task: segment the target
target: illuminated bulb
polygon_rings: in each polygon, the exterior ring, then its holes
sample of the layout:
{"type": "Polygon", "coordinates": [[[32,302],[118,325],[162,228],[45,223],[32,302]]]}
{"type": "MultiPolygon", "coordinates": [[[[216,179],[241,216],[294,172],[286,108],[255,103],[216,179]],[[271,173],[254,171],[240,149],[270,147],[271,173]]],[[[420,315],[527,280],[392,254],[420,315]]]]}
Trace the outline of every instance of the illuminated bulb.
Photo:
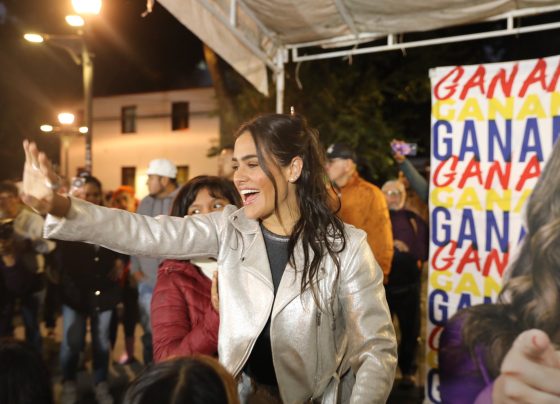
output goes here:
{"type": "Polygon", "coordinates": [[[75,118],[74,115],[75,114],[64,112],[58,114],[58,120],[61,124],[66,125],[72,124],[73,123],[75,118]]]}
{"type": "Polygon", "coordinates": [[[76,27],[80,27],[84,26],[85,22],[83,18],[81,16],[77,15],[67,15],[65,18],[66,22],[71,26],[76,27]]]}
{"type": "Polygon", "coordinates": [[[39,34],[33,33],[27,33],[25,34],[24,35],[24,39],[28,41],[28,42],[37,43],[41,43],[45,40],[43,36],[39,34]]]}

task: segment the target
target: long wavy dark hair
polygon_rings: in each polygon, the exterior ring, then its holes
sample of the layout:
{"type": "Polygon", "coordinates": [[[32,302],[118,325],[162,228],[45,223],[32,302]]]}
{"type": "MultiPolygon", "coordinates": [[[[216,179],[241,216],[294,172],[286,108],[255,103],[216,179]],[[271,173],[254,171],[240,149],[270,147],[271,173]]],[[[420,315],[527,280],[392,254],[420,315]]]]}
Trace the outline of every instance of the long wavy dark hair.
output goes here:
{"type": "Polygon", "coordinates": [[[300,156],[304,164],[300,175],[296,182],[296,195],[300,216],[294,227],[288,243],[289,261],[295,268],[294,249],[300,239],[303,245],[304,266],[296,269],[303,271],[301,293],[310,285],[316,305],[320,306],[317,287],[317,281],[323,257],[328,254],[335,264],[336,276],[333,286],[337,284],[340,271],[339,253],[346,247],[346,237],[343,223],[334,213],[326,182],[325,161],[324,151],[319,141],[318,131],[309,128],[305,119],[300,115],[266,114],[257,117],[241,126],[236,134],[236,138],[246,132],[250,134],[255,142],[259,164],[272,183],[276,193],[275,202],[275,212],[279,215],[278,188],[275,180],[267,164],[266,155],[279,168],[287,167],[294,157],[300,156]]]}
{"type": "Polygon", "coordinates": [[[210,195],[214,198],[223,198],[229,201],[229,203],[238,207],[242,206],[241,198],[232,181],[226,178],[215,176],[202,175],[193,178],[180,188],[173,202],[171,209],[170,216],[182,217],[186,215],[189,208],[195,200],[199,191],[203,189],[207,189],[210,195]]]}
{"type": "Polygon", "coordinates": [[[546,332],[555,343],[560,343],[560,180],[558,176],[560,169],[560,142],[557,142],[528,202],[526,213],[527,232],[517,258],[509,269],[507,278],[495,304],[475,306],[463,313],[464,317],[463,339],[473,358],[475,357],[475,348],[481,345],[487,347],[485,361],[488,369],[494,377],[498,376],[502,361],[519,333],[532,328],[537,328],[546,332]]]}

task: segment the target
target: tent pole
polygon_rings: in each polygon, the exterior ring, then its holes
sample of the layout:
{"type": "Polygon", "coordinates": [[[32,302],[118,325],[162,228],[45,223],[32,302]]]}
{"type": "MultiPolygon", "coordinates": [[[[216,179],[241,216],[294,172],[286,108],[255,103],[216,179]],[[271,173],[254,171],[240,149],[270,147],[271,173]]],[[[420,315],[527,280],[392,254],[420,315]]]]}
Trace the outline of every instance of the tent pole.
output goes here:
{"type": "Polygon", "coordinates": [[[284,58],[285,52],[284,48],[279,48],[277,51],[275,61],[276,67],[275,71],[276,87],[276,113],[283,114],[284,95],[285,87],[285,60],[284,58]]]}

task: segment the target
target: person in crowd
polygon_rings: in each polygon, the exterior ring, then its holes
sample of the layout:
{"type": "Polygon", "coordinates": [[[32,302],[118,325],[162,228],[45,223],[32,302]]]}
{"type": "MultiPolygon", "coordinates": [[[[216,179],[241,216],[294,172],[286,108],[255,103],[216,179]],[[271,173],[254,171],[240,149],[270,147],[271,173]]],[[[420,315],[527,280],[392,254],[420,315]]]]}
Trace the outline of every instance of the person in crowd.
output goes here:
{"type": "Polygon", "coordinates": [[[241,378],[250,395],[271,402],[303,402],[316,399],[334,402],[385,402],[391,390],[396,366],[396,341],[383,287],[383,274],[370,249],[365,232],[345,224],[334,214],[325,181],[325,158],[317,132],[309,128],[304,118],[297,115],[265,114],[243,124],[237,133],[233,157],[234,182],[242,197],[244,207],[227,206],[223,211],[187,216],[183,218],[164,216],[154,218],[96,206],[73,198],[64,198],[48,191],[46,184],[57,183],[50,162],[33,143],[24,142],[26,161],[24,172],[24,200],[39,211],[48,212],[45,232],[51,238],[88,240],[125,253],[150,255],[179,259],[191,259],[210,256],[217,259],[219,270],[213,279],[212,302],[220,314],[218,350],[220,360],[233,375],[241,378]]]}
{"type": "MultiPolygon", "coordinates": [[[[35,275],[34,292],[26,298],[22,310],[26,327],[26,339],[40,350],[42,345],[42,339],[39,329],[39,309],[44,298],[45,273],[47,269],[45,263],[45,256],[51,253],[56,246],[55,242],[44,239],[42,234],[44,221],[42,217],[24,206],[21,202],[19,195],[19,189],[13,181],[1,181],[0,186],[0,219],[13,219],[14,239],[17,244],[24,244],[23,249],[27,250],[32,249],[36,255],[36,264],[27,265],[28,269],[34,268],[35,275]]],[[[5,324],[8,328],[0,331],[1,335],[11,335],[11,316],[7,313],[10,320],[5,324]]],[[[25,287],[25,295],[30,291],[25,287]]],[[[29,255],[26,251],[25,256],[29,255]]]]}
{"type": "Polygon", "coordinates": [[[442,403],[543,403],[560,402],[560,352],[558,348],[560,344],[560,231],[560,182],[557,175],[560,170],[560,143],[557,142],[527,204],[526,211],[526,234],[516,258],[508,268],[502,290],[495,304],[483,304],[459,311],[448,322],[440,337],[439,362],[442,403]]]}
{"type": "Polygon", "coordinates": [[[41,336],[38,319],[40,300],[38,293],[44,288],[44,279],[38,271],[38,264],[36,254],[30,243],[17,237],[15,233],[13,219],[1,219],[0,224],[0,274],[3,286],[2,297],[3,303],[0,309],[0,337],[13,337],[14,330],[13,323],[17,308],[20,309],[25,331],[25,340],[40,353],[42,349],[41,336]]]}
{"type": "MultiPolygon", "coordinates": [[[[160,158],[150,161],[146,174],[148,175],[147,184],[149,195],[142,199],[137,210],[138,214],[152,217],[169,214],[172,203],[178,191],[178,185],[176,180],[177,172],[176,166],[168,159],[160,158]]],[[[153,359],[152,332],[151,325],[150,309],[153,292],[157,276],[157,270],[161,261],[155,258],[138,255],[132,255],[130,269],[138,285],[140,320],[144,333],[142,337],[143,349],[143,360],[145,364],[151,363],[153,359]]]]}
{"type": "Polygon", "coordinates": [[[420,274],[422,263],[428,259],[428,228],[426,223],[415,213],[404,208],[406,197],[406,191],[402,183],[396,180],[386,181],[382,188],[389,208],[395,249],[388,283],[386,287],[386,296],[391,313],[397,317],[401,334],[398,353],[398,363],[402,376],[401,387],[414,387],[416,383],[415,376],[417,367],[416,362],[421,315],[420,310],[420,274]]]}
{"type": "Polygon", "coordinates": [[[384,195],[378,187],[362,179],[355,168],[357,159],[355,151],[347,145],[342,143],[336,143],[329,146],[327,150],[327,158],[326,171],[337,192],[340,199],[340,209],[337,214],[345,222],[353,225],[366,232],[369,245],[373,252],[377,261],[381,267],[384,275],[384,282],[387,282],[393,255],[393,242],[390,219],[384,195]]]}
{"type": "MultiPolygon", "coordinates": [[[[197,354],[216,355],[219,320],[217,312],[212,308],[210,299],[212,274],[217,270],[217,262],[212,258],[201,257],[190,261],[178,260],[164,260],[158,270],[158,276],[152,300],[151,313],[153,334],[154,358],[156,362],[173,357],[197,354]]],[[[221,177],[207,176],[199,176],[192,179],[180,189],[173,203],[170,215],[180,217],[187,215],[205,214],[222,210],[228,205],[242,206],[241,199],[233,183],[229,180],[221,177]]]]}
{"type": "Polygon", "coordinates": [[[232,375],[214,358],[202,355],[197,355],[186,358],[178,358],[154,365],[149,367],[131,383],[124,397],[124,404],[150,404],[154,403],[167,404],[238,404],[239,402],[236,385],[232,375]]]}
{"type": "MultiPolygon", "coordinates": [[[[15,236],[20,239],[24,240],[31,245],[37,254],[47,254],[53,251],[56,245],[54,241],[44,239],[42,234],[44,221],[42,217],[26,208],[21,202],[18,188],[15,183],[8,181],[2,181],[0,184],[0,219],[14,219],[14,226],[15,236]]],[[[39,257],[39,261],[42,261],[42,257],[39,257]]]]}
{"type": "Polygon", "coordinates": [[[218,176],[226,178],[233,181],[233,175],[234,173],[232,169],[232,164],[233,152],[234,148],[231,146],[224,146],[220,151],[218,158],[218,176]]]}
{"type": "MultiPolygon", "coordinates": [[[[63,324],[63,335],[60,350],[60,361],[63,378],[61,404],[72,404],[77,402],[78,392],[76,380],[80,353],[84,350],[86,335],[87,321],[89,318],[93,355],[93,379],[95,386],[95,396],[99,404],[110,404],[114,402],[109,390],[108,373],[110,346],[109,329],[113,310],[120,300],[121,295],[117,281],[118,273],[124,266],[118,254],[100,246],[78,242],[61,241],[57,246],[56,254],[57,264],[61,272],[60,284],[63,324]]],[[[103,196],[101,183],[96,177],[84,175],[74,179],[71,194],[75,197],[96,205],[101,205],[103,196]]]]}
{"type": "Polygon", "coordinates": [[[405,144],[405,141],[394,139],[391,143],[394,158],[398,165],[398,179],[404,186],[407,192],[407,196],[405,204],[405,208],[419,215],[423,220],[427,222],[429,217],[428,201],[429,195],[429,184],[425,177],[419,172],[402,151],[407,148],[398,146],[405,144]]]}
{"type": "Polygon", "coordinates": [[[0,403],[11,404],[53,404],[53,390],[51,382],[51,376],[47,366],[39,353],[33,347],[22,341],[9,338],[0,338],[0,403]]]}
{"type": "MultiPolygon", "coordinates": [[[[122,310],[114,309],[111,320],[110,331],[111,347],[114,348],[117,337],[118,325],[121,321],[124,329],[125,343],[125,351],[118,360],[121,365],[130,364],[137,361],[134,355],[135,347],[135,329],[139,319],[138,290],[137,284],[130,272],[130,257],[127,255],[120,255],[124,265],[124,268],[118,280],[122,295],[122,310]]],[[[121,186],[112,192],[111,207],[119,209],[123,209],[130,212],[135,212],[137,207],[137,202],[133,188],[129,186],[121,186]]]]}

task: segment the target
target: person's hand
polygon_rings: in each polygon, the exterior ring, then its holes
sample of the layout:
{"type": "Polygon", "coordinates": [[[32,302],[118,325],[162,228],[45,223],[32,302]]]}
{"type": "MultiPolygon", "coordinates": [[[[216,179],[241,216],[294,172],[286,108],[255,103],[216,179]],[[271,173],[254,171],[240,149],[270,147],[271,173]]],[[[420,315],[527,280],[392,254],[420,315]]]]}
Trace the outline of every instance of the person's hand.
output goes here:
{"type": "Polygon", "coordinates": [[[393,154],[394,159],[399,163],[399,164],[404,162],[406,158],[406,156],[395,150],[400,150],[400,148],[396,148],[392,146],[394,145],[398,145],[404,143],[402,140],[394,139],[391,142],[391,147],[393,154]]]}
{"type": "Polygon", "coordinates": [[[532,329],[524,332],[519,335],[505,357],[502,363],[499,377],[495,380],[492,393],[493,404],[526,403],[560,403],[560,352],[555,350],[547,334],[540,330],[532,329]]]}
{"type": "Polygon", "coordinates": [[[24,166],[23,177],[22,201],[35,211],[40,214],[52,213],[61,217],[65,215],[69,207],[69,202],[63,197],[54,192],[59,184],[59,179],[54,170],[51,163],[44,153],[39,151],[35,143],[24,140],[23,145],[26,158],[24,166]]]}
{"type": "Polygon", "coordinates": [[[211,294],[211,302],[212,306],[216,312],[219,312],[219,302],[218,281],[218,272],[214,271],[212,279],[211,294]]]}
{"type": "Polygon", "coordinates": [[[409,252],[410,249],[409,248],[407,244],[400,240],[396,239],[394,241],[394,247],[400,252],[409,252]]]}

